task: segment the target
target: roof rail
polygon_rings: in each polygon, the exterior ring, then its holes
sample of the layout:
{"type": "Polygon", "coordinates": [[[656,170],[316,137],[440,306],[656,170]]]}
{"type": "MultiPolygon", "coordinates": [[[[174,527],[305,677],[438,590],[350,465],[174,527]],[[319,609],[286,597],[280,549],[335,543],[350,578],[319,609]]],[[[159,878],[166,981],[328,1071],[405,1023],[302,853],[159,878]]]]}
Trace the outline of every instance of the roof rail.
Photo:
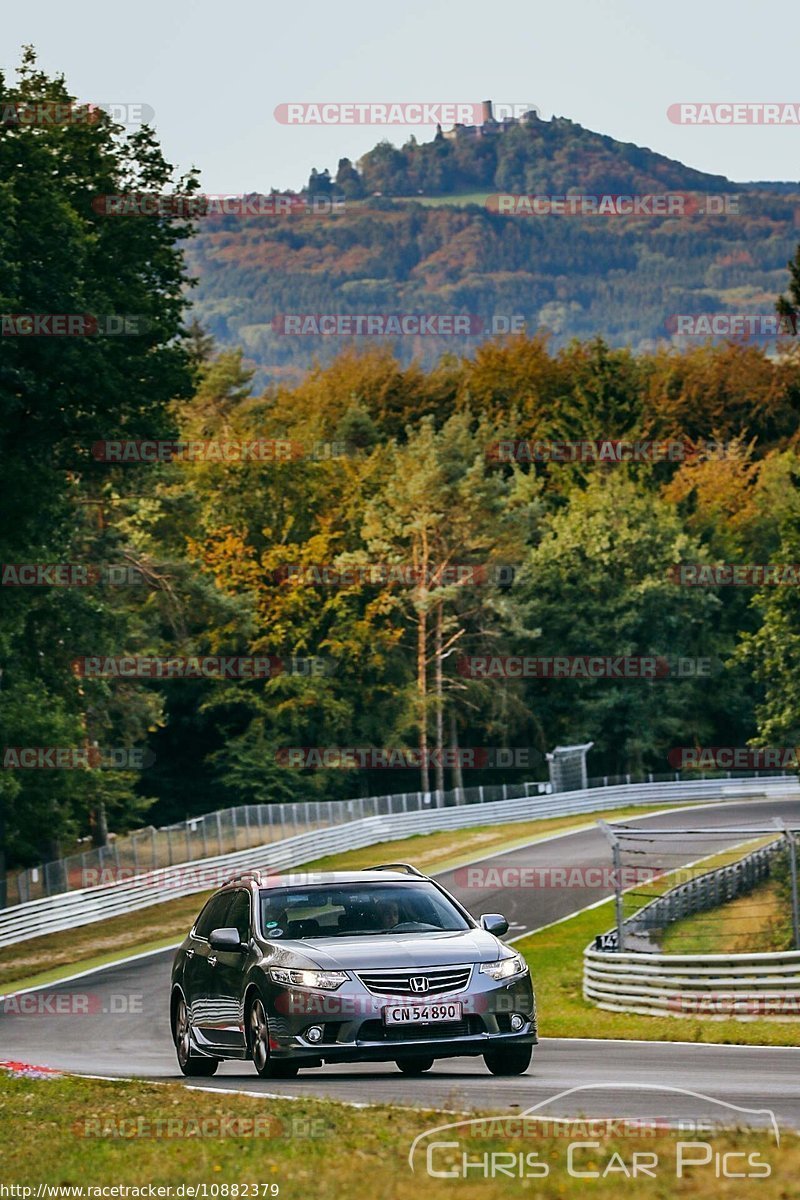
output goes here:
{"type": "Polygon", "coordinates": [[[222,886],[224,887],[236,882],[252,880],[260,884],[263,882],[262,871],[255,869],[237,873],[225,881],[222,886]]]}
{"type": "Polygon", "coordinates": [[[368,871],[372,871],[391,870],[403,872],[421,878],[428,878],[424,874],[411,864],[402,863],[392,863],[382,864],[362,869],[368,871]]]}

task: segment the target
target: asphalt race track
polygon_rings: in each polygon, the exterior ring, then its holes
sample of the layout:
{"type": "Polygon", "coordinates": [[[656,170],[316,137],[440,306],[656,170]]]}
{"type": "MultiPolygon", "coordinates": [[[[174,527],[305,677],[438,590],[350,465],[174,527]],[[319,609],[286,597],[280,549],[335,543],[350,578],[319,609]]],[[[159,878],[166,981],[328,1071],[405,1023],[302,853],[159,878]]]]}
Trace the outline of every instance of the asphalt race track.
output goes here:
{"type": "MultiPolygon", "coordinates": [[[[354,1103],[387,1102],[464,1112],[476,1108],[521,1112],[542,1103],[541,1115],[638,1116],[677,1121],[690,1118],[765,1125],[769,1114],[741,1113],[723,1105],[774,1111],[780,1123],[800,1129],[800,1026],[797,1049],[596,1040],[545,1039],[536,1050],[527,1076],[500,1079],[489,1074],[480,1058],[440,1060],[426,1076],[403,1077],[393,1064],[342,1065],[304,1071],[294,1081],[259,1080],[250,1064],[226,1062],[212,1079],[193,1081],[193,1086],[290,1096],[315,1095],[354,1103]],[[712,1103],[669,1089],[686,1089],[714,1099],[712,1103]],[[558,1093],[583,1088],[544,1106],[558,1093]]],[[[0,1057],[88,1074],[180,1080],[168,1025],[168,983],[172,951],[163,951],[4,1001],[0,1008],[0,1057]]],[[[608,889],[555,887],[494,890],[466,887],[462,871],[445,873],[439,878],[476,914],[501,911],[511,922],[510,938],[558,919],[610,895],[608,889]]],[[[643,817],[636,826],[655,828],[746,826],[768,827],[774,816],[800,828],[800,800],[752,800],[700,806],[643,817]]],[[[608,867],[609,847],[600,829],[588,829],[484,859],[481,867],[608,867]]],[[[684,863],[745,837],[720,834],[718,839],[670,839],[671,852],[679,843],[684,863]]],[[[375,861],[392,861],[392,846],[376,847],[375,861]]],[[[185,931],[176,929],[176,942],[185,931]]]]}

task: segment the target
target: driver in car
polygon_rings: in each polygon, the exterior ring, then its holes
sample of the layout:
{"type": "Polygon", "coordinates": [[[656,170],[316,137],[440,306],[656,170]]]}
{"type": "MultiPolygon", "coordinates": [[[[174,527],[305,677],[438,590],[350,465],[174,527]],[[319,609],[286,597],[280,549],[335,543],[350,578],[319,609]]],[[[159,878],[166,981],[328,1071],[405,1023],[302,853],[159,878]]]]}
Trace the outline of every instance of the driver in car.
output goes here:
{"type": "Polygon", "coordinates": [[[378,911],[379,928],[386,930],[391,929],[401,923],[401,917],[399,907],[395,901],[390,901],[380,904],[378,911]]]}

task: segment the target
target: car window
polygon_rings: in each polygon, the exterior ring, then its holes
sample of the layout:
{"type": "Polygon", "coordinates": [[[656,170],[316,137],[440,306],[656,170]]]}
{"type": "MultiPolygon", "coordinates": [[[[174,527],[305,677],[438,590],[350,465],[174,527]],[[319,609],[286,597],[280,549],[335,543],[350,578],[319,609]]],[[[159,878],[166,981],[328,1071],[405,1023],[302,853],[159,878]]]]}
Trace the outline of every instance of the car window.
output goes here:
{"type": "Polygon", "coordinates": [[[249,892],[239,889],[235,894],[229,910],[226,915],[225,922],[227,926],[236,928],[243,943],[249,941],[250,935],[250,899],[249,892]]]}
{"type": "Polygon", "coordinates": [[[213,929],[223,927],[227,924],[227,914],[232,902],[233,893],[222,893],[211,898],[202,911],[195,925],[195,936],[207,939],[213,929]]]}
{"type": "Polygon", "coordinates": [[[418,884],[351,884],[262,890],[260,894],[262,930],[266,938],[299,938],[376,935],[386,933],[417,933],[464,930],[471,927],[453,904],[432,884],[422,882],[418,884]]]}

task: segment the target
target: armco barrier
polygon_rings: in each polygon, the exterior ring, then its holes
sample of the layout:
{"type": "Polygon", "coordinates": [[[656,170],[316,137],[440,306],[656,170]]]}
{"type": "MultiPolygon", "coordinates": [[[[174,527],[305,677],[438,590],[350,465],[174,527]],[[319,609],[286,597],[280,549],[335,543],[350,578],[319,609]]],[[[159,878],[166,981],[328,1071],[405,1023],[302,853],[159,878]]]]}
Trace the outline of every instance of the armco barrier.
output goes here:
{"type": "Polygon", "coordinates": [[[53,932],[61,931],[213,888],[230,875],[249,868],[286,869],[335,853],[433,831],[592,812],[615,807],[686,802],[704,802],[773,795],[800,795],[800,783],[796,777],[771,777],[748,780],[723,779],[623,785],[453,807],[369,817],[291,837],[263,846],[136,875],[132,878],[31,901],[0,911],[0,947],[53,932]]]}
{"type": "MultiPolygon", "coordinates": [[[[625,946],[634,949],[633,943],[627,940],[627,934],[648,937],[650,933],[694,914],[716,908],[751,891],[769,877],[772,861],[785,847],[784,840],[779,838],[724,866],[713,869],[677,885],[641,908],[623,922],[625,946]]],[[[639,953],[651,951],[638,949],[639,953]]]]}
{"type": "Polygon", "coordinates": [[[598,951],[591,946],[584,951],[583,997],[604,1009],[651,1015],[691,1016],[718,1019],[752,1019],[767,1017],[780,1020],[800,1019],[800,950],[775,953],[688,955],[598,951]]]}
{"type": "MultiPolygon", "coordinates": [[[[21,870],[7,873],[3,908],[103,883],[109,879],[148,873],[183,863],[235,853],[367,817],[513,799],[551,791],[550,783],[540,782],[488,784],[441,792],[406,792],[338,800],[282,801],[221,809],[158,828],[152,826],[109,839],[107,845],[86,849],[21,870]]],[[[630,778],[611,782],[631,783],[630,778]]]]}

